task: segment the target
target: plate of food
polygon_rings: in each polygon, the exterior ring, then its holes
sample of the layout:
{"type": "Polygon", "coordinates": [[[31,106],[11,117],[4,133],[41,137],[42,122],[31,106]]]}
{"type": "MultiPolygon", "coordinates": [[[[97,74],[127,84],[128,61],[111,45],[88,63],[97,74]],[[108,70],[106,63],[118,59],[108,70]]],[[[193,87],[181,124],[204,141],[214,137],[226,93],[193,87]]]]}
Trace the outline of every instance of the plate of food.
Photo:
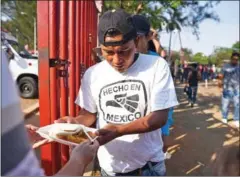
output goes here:
{"type": "Polygon", "coordinates": [[[49,139],[53,140],[62,144],[75,146],[88,139],[91,141],[94,141],[97,137],[94,132],[97,130],[93,128],[85,127],[84,125],[78,124],[77,124],[57,123],[55,124],[47,125],[47,126],[39,128],[37,132],[43,137],[49,139]]]}

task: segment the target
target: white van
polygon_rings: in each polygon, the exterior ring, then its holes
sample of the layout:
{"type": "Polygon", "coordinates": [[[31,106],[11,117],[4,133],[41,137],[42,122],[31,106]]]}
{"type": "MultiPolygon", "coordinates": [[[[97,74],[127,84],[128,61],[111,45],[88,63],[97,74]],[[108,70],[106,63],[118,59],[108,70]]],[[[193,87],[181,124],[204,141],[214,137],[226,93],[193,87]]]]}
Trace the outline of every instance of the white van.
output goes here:
{"type": "Polygon", "coordinates": [[[38,57],[34,56],[33,56],[23,48],[20,47],[18,43],[17,39],[7,33],[1,31],[1,39],[2,45],[1,47],[5,50],[8,57],[9,63],[9,67],[12,74],[13,78],[16,82],[19,88],[20,93],[21,97],[26,98],[34,98],[38,96],[38,57]]]}

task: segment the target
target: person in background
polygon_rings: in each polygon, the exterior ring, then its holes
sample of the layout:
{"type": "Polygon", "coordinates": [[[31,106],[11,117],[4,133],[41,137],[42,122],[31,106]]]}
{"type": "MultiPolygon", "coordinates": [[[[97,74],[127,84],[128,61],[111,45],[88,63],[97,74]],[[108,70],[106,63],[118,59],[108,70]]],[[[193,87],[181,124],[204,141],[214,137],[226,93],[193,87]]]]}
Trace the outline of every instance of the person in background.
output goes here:
{"type": "Polygon", "coordinates": [[[203,69],[203,65],[201,63],[198,67],[198,69],[201,75],[202,75],[203,69]]]}
{"type": "Polygon", "coordinates": [[[240,73],[239,75],[240,70],[239,63],[239,57],[240,57],[239,53],[235,52],[231,54],[231,59],[230,63],[225,64],[222,69],[222,73],[219,76],[220,79],[223,80],[222,104],[222,121],[223,123],[227,123],[228,121],[228,119],[229,105],[232,100],[234,104],[234,123],[236,127],[239,127],[239,97],[240,99],[239,92],[239,81],[240,73]]]}
{"type": "Polygon", "coordinates": [[[196,101],[198,86],[198,81],[200,80],[201,76],[199,70],[198,72],[197,64],[195,63],[193,64],[191,65],[193,66],[189,66],[189,70],[187,82],[189,83],[187,83],[188,89],[188,95],[189,103],[191,104],[191,108],[192,106],[193,108],[196,101]]]}
{"type": "Polygon", "coordinates": [[[148,43],[148,51],[151,52],[155,52],[156,54],[156,48],[152,40],[149,40],[148,43]]]}
{"type": "Polygon", "coordinates": [[[205,88],[208,88],[208,67],[205,65],[203,66],[202,79],[205,83],[205,88]]]}
{"type": "Polygon", "coordinates": [[[187,61],[184,61],[183,70],[183,82],[185,83],[187,81],[188,77],[189,69],[187,61]]]}
{"type": "Polygon", "coordinates": [[[180,76],[180,82],[181,84],[184,83],[184,77],[183,73],[184,73],[183,65],[182,64],[179,66],[180,76]]]}
{"type": "Polygon", "coordinates": [[[91,60],[96,63],[100,63],[102,60],[101,56],[99,54],[99,48],[93,48],[91,51],[91,60]]]}
{"type": "Polygon", "coordinates": [[[11,47],[7,47],[6,52],[8,61],[9,63],[11,59],[14,59],[14,54],[10,48],[11,47]]]}
{"type": "MultiPolygon", "coordinates": [[[[146,54],[159,56],[159,55],[156,50],[157,46],[160,46],[160,42],[156,47],[152,40],[154,37],[150,30],[150,24],[146,17],[142,15],[134,15],[133,18],[133,23],[137,31],[137,37],[136,41],[137,45],[137,50],[138,52],[146,54]],[[143,46],[142,44],[148,44],[143,46]]],[[[173,123],[173,107],[169,109],[168,115],[168,119],[165,125],[161,128],[162,134],[163,143],[164,145],[163,150],[165,154],[165,157],[169,155],[167,155],[167,150],[170,145],[169,143],[170,127],[173,123]]]]}
{"type": "Polygon", "coordinates": [[[212,66],[212,75],[213,73],[212,77],[213,81],[216,81],[216,67],[214,63],[212,66]]]}
{"type": "Polygon", "coordinates": [[[223,85],[222,84],[222,79],[219,77],[221,73],[221,71],[222,65],[221,67],[217,67],[216,70],[216,75],[218,87],[220,90],[221,91],[223,85]]]}
{"type": "MultiPolygon", "coordinates": [[[[1,54],[2,63],[1,66],[1,81],[6,84],[2,84],[1,121],[1,127],[2,125],[1,134],[1,176],[43,176],[45,172],[41,168],[39,162],[34,153],[32,147],[36,148],[44,144],[49,143],[49,141],[42,138],[36,132],[37,128],[31,125],[24,126],[23,112],[21,112],[19,95],[18,97],[16,86],[9,71],[8,66],[6,53],[2,49],[1,54]]],[[[92,144],[88,141],[76,146],[71,155],[70,159],[67,163],[55,176],[74,176],[83,175],[85,169],[87,165],[91,162],[99,147],[99,143],[96,141],[92,144]]]]}

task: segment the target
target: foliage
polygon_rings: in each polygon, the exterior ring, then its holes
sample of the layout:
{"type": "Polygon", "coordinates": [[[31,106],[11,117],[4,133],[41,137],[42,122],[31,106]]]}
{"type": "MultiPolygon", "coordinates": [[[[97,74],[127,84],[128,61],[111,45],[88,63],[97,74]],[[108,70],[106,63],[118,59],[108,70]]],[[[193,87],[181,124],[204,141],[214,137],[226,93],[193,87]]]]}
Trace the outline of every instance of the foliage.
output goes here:
{"type": "Polygon", "coordinates": [[[210,57],[211,62],[217,65],[217,66],[221,66],[221,64],[222,64],[224,60],[229,60],[231,56],[233,50],[231,48],[219,47],[220,48],[216,48],[213,53],[210,57]]]}
{"type": "Polygon", "coordinates": [[[1,16],[7,18],[7,20],[5,21],[1,20],[2,26],[2,28],[12,33],[12,35],[16,37],[21,45],[29,44],[30,48],[33,48],[34,38],[34,19],[36,16],[36,1],[16,1],[2,0],[1,3],[1,16]]]}
{"type": "Polygon", "coordinates": [[[184,51],[184,56],[187,61],[191,61],[192,59],[193,53],[191,49],[187,48],[182,48],[183,53],[184,51]]]}
{"type": "Polygon", "coordinates": [[[199,24],[203,21],[207,19],[213,19],[211,20],[219,21],[218,17],[213,10],[214,8],[220,1],[203,1],[191,0],[187,1],[183,0],[161,0],[145,1],[133,0],[129,1],[125,0],[117,0],[115,1],[104,1],[103,12],[110,9],[122,8],[126,10],[127,12],[136,14],[137,13],[142,14],[149,18],[149,22],[150,21],[153,28],[160,30],[160,31],[164,29],[169,32],[175,29],[181,30],[183,26],[184,27],[191,27],[194,35],[199,36],[199,24]]]}
{"type": "Polygon", "coordinates": [[[175,51],[172,51],[171,54],[171,59],[174,61],[180,60],[180,56],[179,52],[175,51]]]}
{"type": "Polygon", "coordinates": [[[232,49],[235,51],[236,51],[240,52],[240,41],[238,41],[232,45],[232,49]]]}
{"type": "Polygon", "coordinates": [[[193,56],[192,60],[199,63],[199,64],[203,64],[204,65],[209,64],[209,59],[207,55],[206,57],[203,53],[199,52],[197,53],[193,56]]]}

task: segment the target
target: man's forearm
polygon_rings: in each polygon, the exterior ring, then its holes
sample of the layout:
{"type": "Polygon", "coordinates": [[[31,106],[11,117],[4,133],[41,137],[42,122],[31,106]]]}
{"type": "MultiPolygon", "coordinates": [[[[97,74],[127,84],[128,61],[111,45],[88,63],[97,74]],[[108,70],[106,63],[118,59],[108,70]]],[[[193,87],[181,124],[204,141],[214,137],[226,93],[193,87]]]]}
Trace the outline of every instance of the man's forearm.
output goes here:
{"type": "Polygon", "coordinates": [[[166,109],[164,110],[158,111],[151,113],[147,116],[141,118],[137,120],[127,124],[119,126],[118,132],[120,135],[120,136],[124,135],[133,134],[144,133],[153,131],[160,128],[166,124],[168,113],[168,109],[166,109]]]}
{"type": "Polygon", "coordinates": [[[160,44],[158,40],[154,39],[152,40],[155,46],[157,54],[158,53],[161,57],[161,49],[162,51],[160,44]]]}
{"type": "Polygon", "coordinates": [[[80,111],[80,115],[76,116],[75,120],[76,120],[77,123],[82,124],[88,127],[89,127],[94,124],[94,123],[96,120],[96,114],[90,113],[87,111],[83,109],[80,111]]]}

